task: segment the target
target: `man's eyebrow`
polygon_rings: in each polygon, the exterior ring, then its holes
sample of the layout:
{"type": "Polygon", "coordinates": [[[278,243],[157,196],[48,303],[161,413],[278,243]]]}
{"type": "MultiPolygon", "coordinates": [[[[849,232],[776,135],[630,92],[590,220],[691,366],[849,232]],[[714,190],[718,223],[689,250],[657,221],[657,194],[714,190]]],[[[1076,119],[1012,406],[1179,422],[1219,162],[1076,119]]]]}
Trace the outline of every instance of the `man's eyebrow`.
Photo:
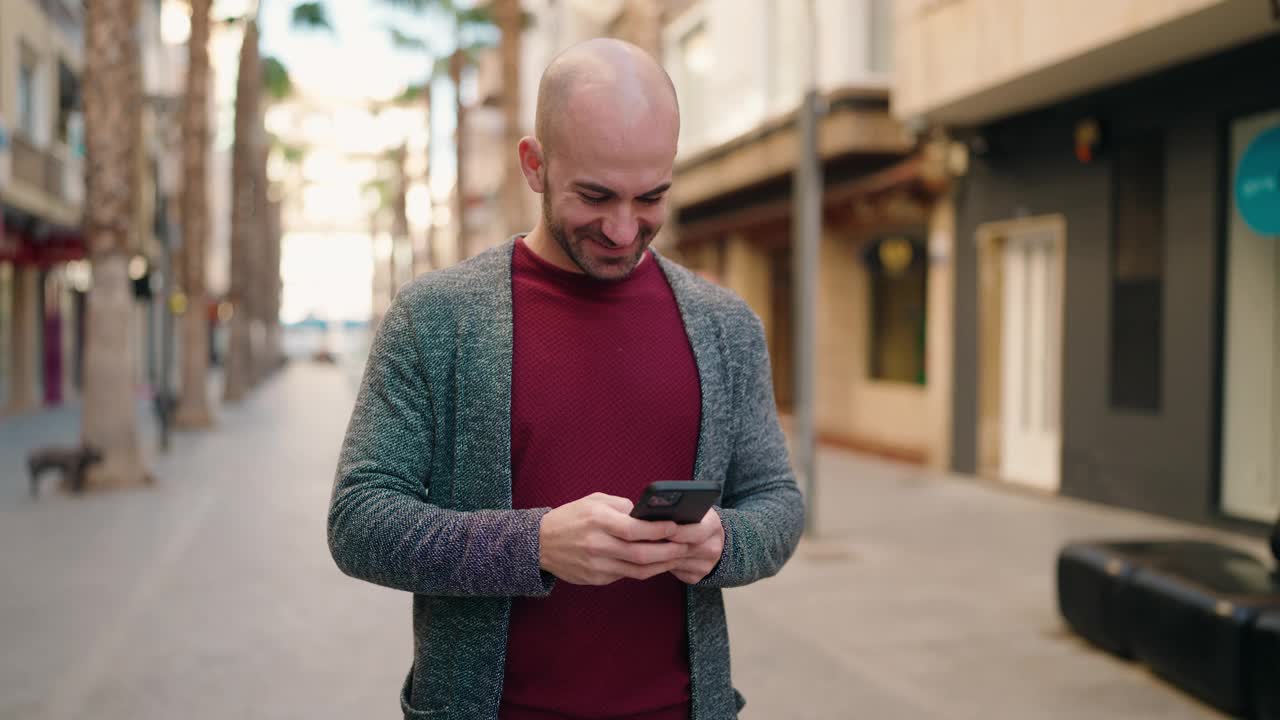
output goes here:
{"type": "Polygon", "coordinates": [[[647,197],[661,194],[667,191],[671,186],[671,182],[666,182],[639,196],[642,197],[647,197]]]}
{"type": "MultiPolygon", "coordinates": [[[[613,197],[617,195],[616,191],[604,186],[588,181],[576,181],[572,184],[578,189],[606,196],[613,197]]],[[[644,198],[658,195],[667,191],[671,186],[671,182],[666,182],[638,196],[644,198]]]]}
{"type": "Polygon", "coordinates": [[[616,192],[609,188],[591,182],[583,181],[577,181],[572,184],[579,189],[602,195],[615,196],[616,192]]]}

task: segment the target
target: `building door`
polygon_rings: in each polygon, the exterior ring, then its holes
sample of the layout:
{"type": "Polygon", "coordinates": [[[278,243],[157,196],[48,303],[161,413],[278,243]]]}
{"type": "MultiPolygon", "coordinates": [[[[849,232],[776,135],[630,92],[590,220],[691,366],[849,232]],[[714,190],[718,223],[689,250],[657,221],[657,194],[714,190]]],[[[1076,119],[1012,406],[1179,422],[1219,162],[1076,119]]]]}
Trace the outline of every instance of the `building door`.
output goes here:
{"type": "MultiPolygon", "coordinates": [[[[1280,515],[1280,233],[1271,236],[1267,227],[1254,228],[1242,214],[1238,187],[1232,187],[1227,230],[1226,267],[1221,456],[1221,504],[1224,511],[1234,516],[1271,523],[1280,515]]],[[[1241,118],[1232,124],[1230,138],[1232,155],[1231,178],[1237,178],[1246,150],[1273,153],[1280,152],[1280,110],[1241,118]]],[[[1268,193],[1271,199],[1280,195],[1274,184],[1276,175],[1261,174],[1262,180],[1247,190],[1257,194],[1268,193]]]]}
{"type": "Polygon", "coordinates": [[[792,412],[794,379],[793,360],[793,349],[795,345],[793,315],[793,293],[791,247],[785,246],[772,251],[770,265],[770,317],[772,327],[768,329],[767,342],[771,360],[776,401],[780,410],[787,413],[792,412]]]}
{"type": "Polygon", "coordinates": [[[14,268],[13,264],[0,262],[0,414],[8,407],[11,396],[10,388],[13,381],[12,356],[14,343],[12,339],[15,333],[13,320],[14,268]]]}
{"type": "Polygon", "coordinates": [[[46,405],[60,405],[63,401],[63,383],[64,379],[63,342],[62,284],[60,274],[53,270],[42,273],[43,303],[42,307],[43,337],[43,400],[46,405]]]}
{"type": "Polygon", "coordinates": [[[1060,407],[1061,376],[1060,372],[1062,313],[1060,233],[1052,227],[1028,225],[1022,228],[1013,227],[1005,236],[1001,253],[1002,292],[1001,313],[1001,427],[1000,476],[1008,480],[1055,492],[1059,488],[1061,459],[1060,407]]]}

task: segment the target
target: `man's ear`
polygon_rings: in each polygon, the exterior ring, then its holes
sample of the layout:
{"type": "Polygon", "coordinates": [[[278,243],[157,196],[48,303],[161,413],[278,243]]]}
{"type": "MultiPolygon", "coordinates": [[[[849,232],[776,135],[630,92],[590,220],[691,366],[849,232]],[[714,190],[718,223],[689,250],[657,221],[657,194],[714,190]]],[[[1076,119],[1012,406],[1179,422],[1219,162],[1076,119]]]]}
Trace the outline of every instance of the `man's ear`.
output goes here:
{"type": "Polygon", "coordinates": [[[521,169],[531,190],[537,193],[542,193],[546,191],[545,182],[545,159],[541,144],[535,137],[527,136],[522,138],[518,146],[518,150],[521,169]]]}

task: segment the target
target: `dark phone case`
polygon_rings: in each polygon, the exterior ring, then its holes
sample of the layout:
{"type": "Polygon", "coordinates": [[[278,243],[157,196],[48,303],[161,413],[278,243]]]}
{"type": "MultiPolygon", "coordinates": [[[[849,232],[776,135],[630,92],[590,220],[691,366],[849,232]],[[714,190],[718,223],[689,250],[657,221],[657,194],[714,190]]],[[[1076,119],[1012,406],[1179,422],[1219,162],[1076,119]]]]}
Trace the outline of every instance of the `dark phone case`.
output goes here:
{"type": "Polygon", "coordinates": [[[721,487],[718,483],[703,481],[657,481],[647,487],[631,513],[634,518],[651,521],[672,520],[679,524],[694,524],[700,522],[706,513],[720,498],[721,487]],[[652,506],[651,501],[656,494],[677,491],[682,493],[678,503],[668,506],[652,506]]]}

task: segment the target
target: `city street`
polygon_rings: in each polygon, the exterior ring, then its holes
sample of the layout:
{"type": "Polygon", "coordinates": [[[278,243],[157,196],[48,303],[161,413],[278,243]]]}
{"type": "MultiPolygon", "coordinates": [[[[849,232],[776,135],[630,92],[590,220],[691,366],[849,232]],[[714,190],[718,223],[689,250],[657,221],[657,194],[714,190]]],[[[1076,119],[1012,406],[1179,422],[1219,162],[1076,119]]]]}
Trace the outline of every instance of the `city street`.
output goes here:
{"type": "MultiPolygon", "coordinates": [[[[339,443],[354,399],[354,368],[295,362],[234,408],[222,408],[216,432],[175,436],[173,450],[156,461],[154,488],[84,497],[28,496],[21,455],[35,439],[75,438],[74,407],[5,421],[0,427],[0,568],[6,590],[0,595],[0,718],[129,720],[155,718],[398,718],[397,694],[412,653],[408,595],[348,579],[335,568],[325,544],[325,515],[339,443]]],[[[736,683],[749,700],[743,718],[1019,718],[1216,718],[1217,714],[1131,665],[1094,651],[1064,631],[1053,601],[1053,554],[1067,539],[1189,532],[1188,526],[1071,501],[1039,497],[849,454],[828,452],[822,456],[820,540],[806,543],[779,577],[727,593],[736,683]]]]}

